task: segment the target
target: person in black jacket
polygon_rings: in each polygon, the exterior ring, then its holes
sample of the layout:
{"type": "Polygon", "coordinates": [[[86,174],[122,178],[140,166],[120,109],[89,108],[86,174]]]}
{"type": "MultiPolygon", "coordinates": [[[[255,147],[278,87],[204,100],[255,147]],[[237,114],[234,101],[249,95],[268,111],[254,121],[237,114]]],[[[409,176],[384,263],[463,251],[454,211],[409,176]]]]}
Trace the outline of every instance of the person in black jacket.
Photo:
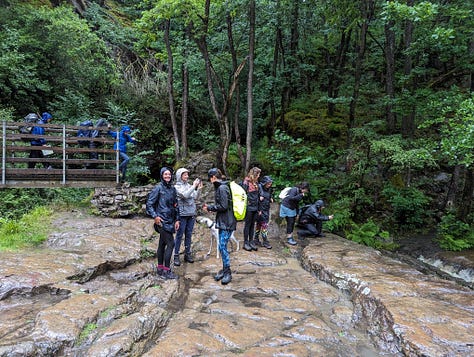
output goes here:
{"type": "Polygon", "coordinates": [[[157,258],[158,262],[157,271],[159,275],[166,279],[177,279],[178,277],[170,268],[171,259],[174,246],[174,239],[173,234],[179,229],[180,221],[177,194],[176,190],[172,183],[172,174],[171,169],[164,167],[160,170],[160,183],[156,185],[149,195],[147,200],[146,207],[147,212],[154,220],[154,228],[160,235],[157,251],[157,258]]]}
{"type": "Polygon", "coordinates": [[[208,179],[213,185],[215,189],[215,205],[210,205],[204,204],[202,209],[206,212],[216,212],[216,227],[219,231],[219,249],[222,258],[223,268],[213,277],[216,281],[220,280],[223,285],[228,284],[232,279],[230,264],[230,256],[227,247],[228,242],[232,234],[236,229],[237,222],[234,216],[232,205],[232,199],[228,181],[223,181],[223,177],[221,172],[218,168],[213,168],[208,171],[208,179]]]}
{"type": "Polygon", "coordinates": [[[270,206],[273,201],[272,194],[272,180],[270,176],[264,176],[260,183],[260,196],[258,204],[258,213],[255,232],[254,241],[256,245],[260,245],[268,249],[272,248],[268,240],[268,227],[270,216],[270,206]],[[261,235],[262,239],[262,243],[260,244],[259,236],[261,235]]]}
{"type": "Polygon", "coordinates": [[[324,236],[322,232],[322,221],[328,221],[333,219],[333,215],[326,216],[321,212],[324,207],[324,200],[317,200],[314,204],[310,205],[302,214],[299,220],[299,226],[301,229],[297,231],[298,238],[302,238],[310,236],[320,237],[324,236]]]}
{"type": "Polygon", "coordinates": [[[255,227],[258,214],[259,198],[260,197],[259,186],[258,180],[261,172],[261,169],[257,167],[252,167],[249,171],[247,175],[242,182],[241,185],[245,190],[247,194],[247,205],[245,218],[244,223],[244,228],[243,232],[244,240],[244,250],[249,251],[254,250],[254,251],[258,250],[257,244],[254,241],[255,227]]]}
{"type": "Polygon", "coordinates": [[[299,203],[303,198],[309,191],[309,185],[307,182],[303,182],[298,185],[290,189],[287,195],[282,201],[280,207],[280,217],[285,218],[287,223],[286,228],[286,235],[287,243],[291,245],[296,245],[297,243],[293,237],[293,232],[297,215],[299,203]]]}

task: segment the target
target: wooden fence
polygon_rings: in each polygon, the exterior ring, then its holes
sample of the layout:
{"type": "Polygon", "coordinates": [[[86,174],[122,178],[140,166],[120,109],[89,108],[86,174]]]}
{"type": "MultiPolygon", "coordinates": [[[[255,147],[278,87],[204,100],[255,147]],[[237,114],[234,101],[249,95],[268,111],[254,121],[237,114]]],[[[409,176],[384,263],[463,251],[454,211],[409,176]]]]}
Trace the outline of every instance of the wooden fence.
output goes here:
{"type": "Polygon", "coordinates": [[[1,175],[0,188],[11,187],[35,188],[42,187],[108,187],[118,185],[120,181],[119,172],[119,151],[112,149],[117,139],[107,135],[108,127],[92,128],[99,131],[99,135],[94,138],[77,137],[78,130],[85,127],[59,124],[33,124],[37,126],[42,126],[45,130],[45,135],[20,134],[20,128],[26,125],[22,122],[10,122],[2,121],[1,175]],[[44,138],[47,146],[34,146],[30,144],[32,139],[44,138]],[[40,150],[44,153],[44,158],[31,157],[31,152],[40,150]]]}

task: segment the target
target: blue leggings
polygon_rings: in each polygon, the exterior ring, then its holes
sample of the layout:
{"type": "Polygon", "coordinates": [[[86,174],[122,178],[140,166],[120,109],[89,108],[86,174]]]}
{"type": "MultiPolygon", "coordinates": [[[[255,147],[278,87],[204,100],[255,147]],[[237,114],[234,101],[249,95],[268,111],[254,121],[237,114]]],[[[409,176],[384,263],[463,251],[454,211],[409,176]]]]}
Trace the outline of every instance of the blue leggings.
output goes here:
{"type": "Polygon", "coordinates": [[[219,250],[221,254],[223,264],[223,268],[230,267],[230,256],[227,247],[228,242],[231,236],[233,231],[231,230],[224,230],[220,229],[219,232],[219,250]]]}

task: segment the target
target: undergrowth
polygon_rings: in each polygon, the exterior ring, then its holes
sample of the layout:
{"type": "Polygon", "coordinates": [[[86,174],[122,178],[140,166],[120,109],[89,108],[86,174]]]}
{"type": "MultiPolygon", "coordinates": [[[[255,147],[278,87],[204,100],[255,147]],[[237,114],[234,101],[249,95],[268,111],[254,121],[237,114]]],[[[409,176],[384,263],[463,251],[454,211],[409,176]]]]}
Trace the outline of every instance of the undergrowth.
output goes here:
{"type": "Polygon", "coordinates": [[[51,226],[51,218],[54,211],[50,208],[45,206],[37,207],[28,213],[26,213],[19,219],[0,218],[0,251],[11,250],[17,250],[23,248],[38,246],[47,239],[51,226]]]}

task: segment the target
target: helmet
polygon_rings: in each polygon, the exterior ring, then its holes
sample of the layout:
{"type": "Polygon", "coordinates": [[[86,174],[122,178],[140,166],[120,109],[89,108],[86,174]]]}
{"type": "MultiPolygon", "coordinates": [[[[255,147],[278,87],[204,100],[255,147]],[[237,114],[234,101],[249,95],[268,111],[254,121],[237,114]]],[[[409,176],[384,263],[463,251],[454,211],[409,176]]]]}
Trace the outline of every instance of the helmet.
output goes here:
{"type": "Polygon", "coordinates": [[[215,168],[211,168],[208,172],[208,180],[213,176],[218,176],[219,172],[219,169],[215,168]]]}
{"type": "Polygon", "coordinates": [[[127,125],[125,125],[121,127],[121,131],[126,132],[130,132],[131,130],[131,128],[127,125]]]}

